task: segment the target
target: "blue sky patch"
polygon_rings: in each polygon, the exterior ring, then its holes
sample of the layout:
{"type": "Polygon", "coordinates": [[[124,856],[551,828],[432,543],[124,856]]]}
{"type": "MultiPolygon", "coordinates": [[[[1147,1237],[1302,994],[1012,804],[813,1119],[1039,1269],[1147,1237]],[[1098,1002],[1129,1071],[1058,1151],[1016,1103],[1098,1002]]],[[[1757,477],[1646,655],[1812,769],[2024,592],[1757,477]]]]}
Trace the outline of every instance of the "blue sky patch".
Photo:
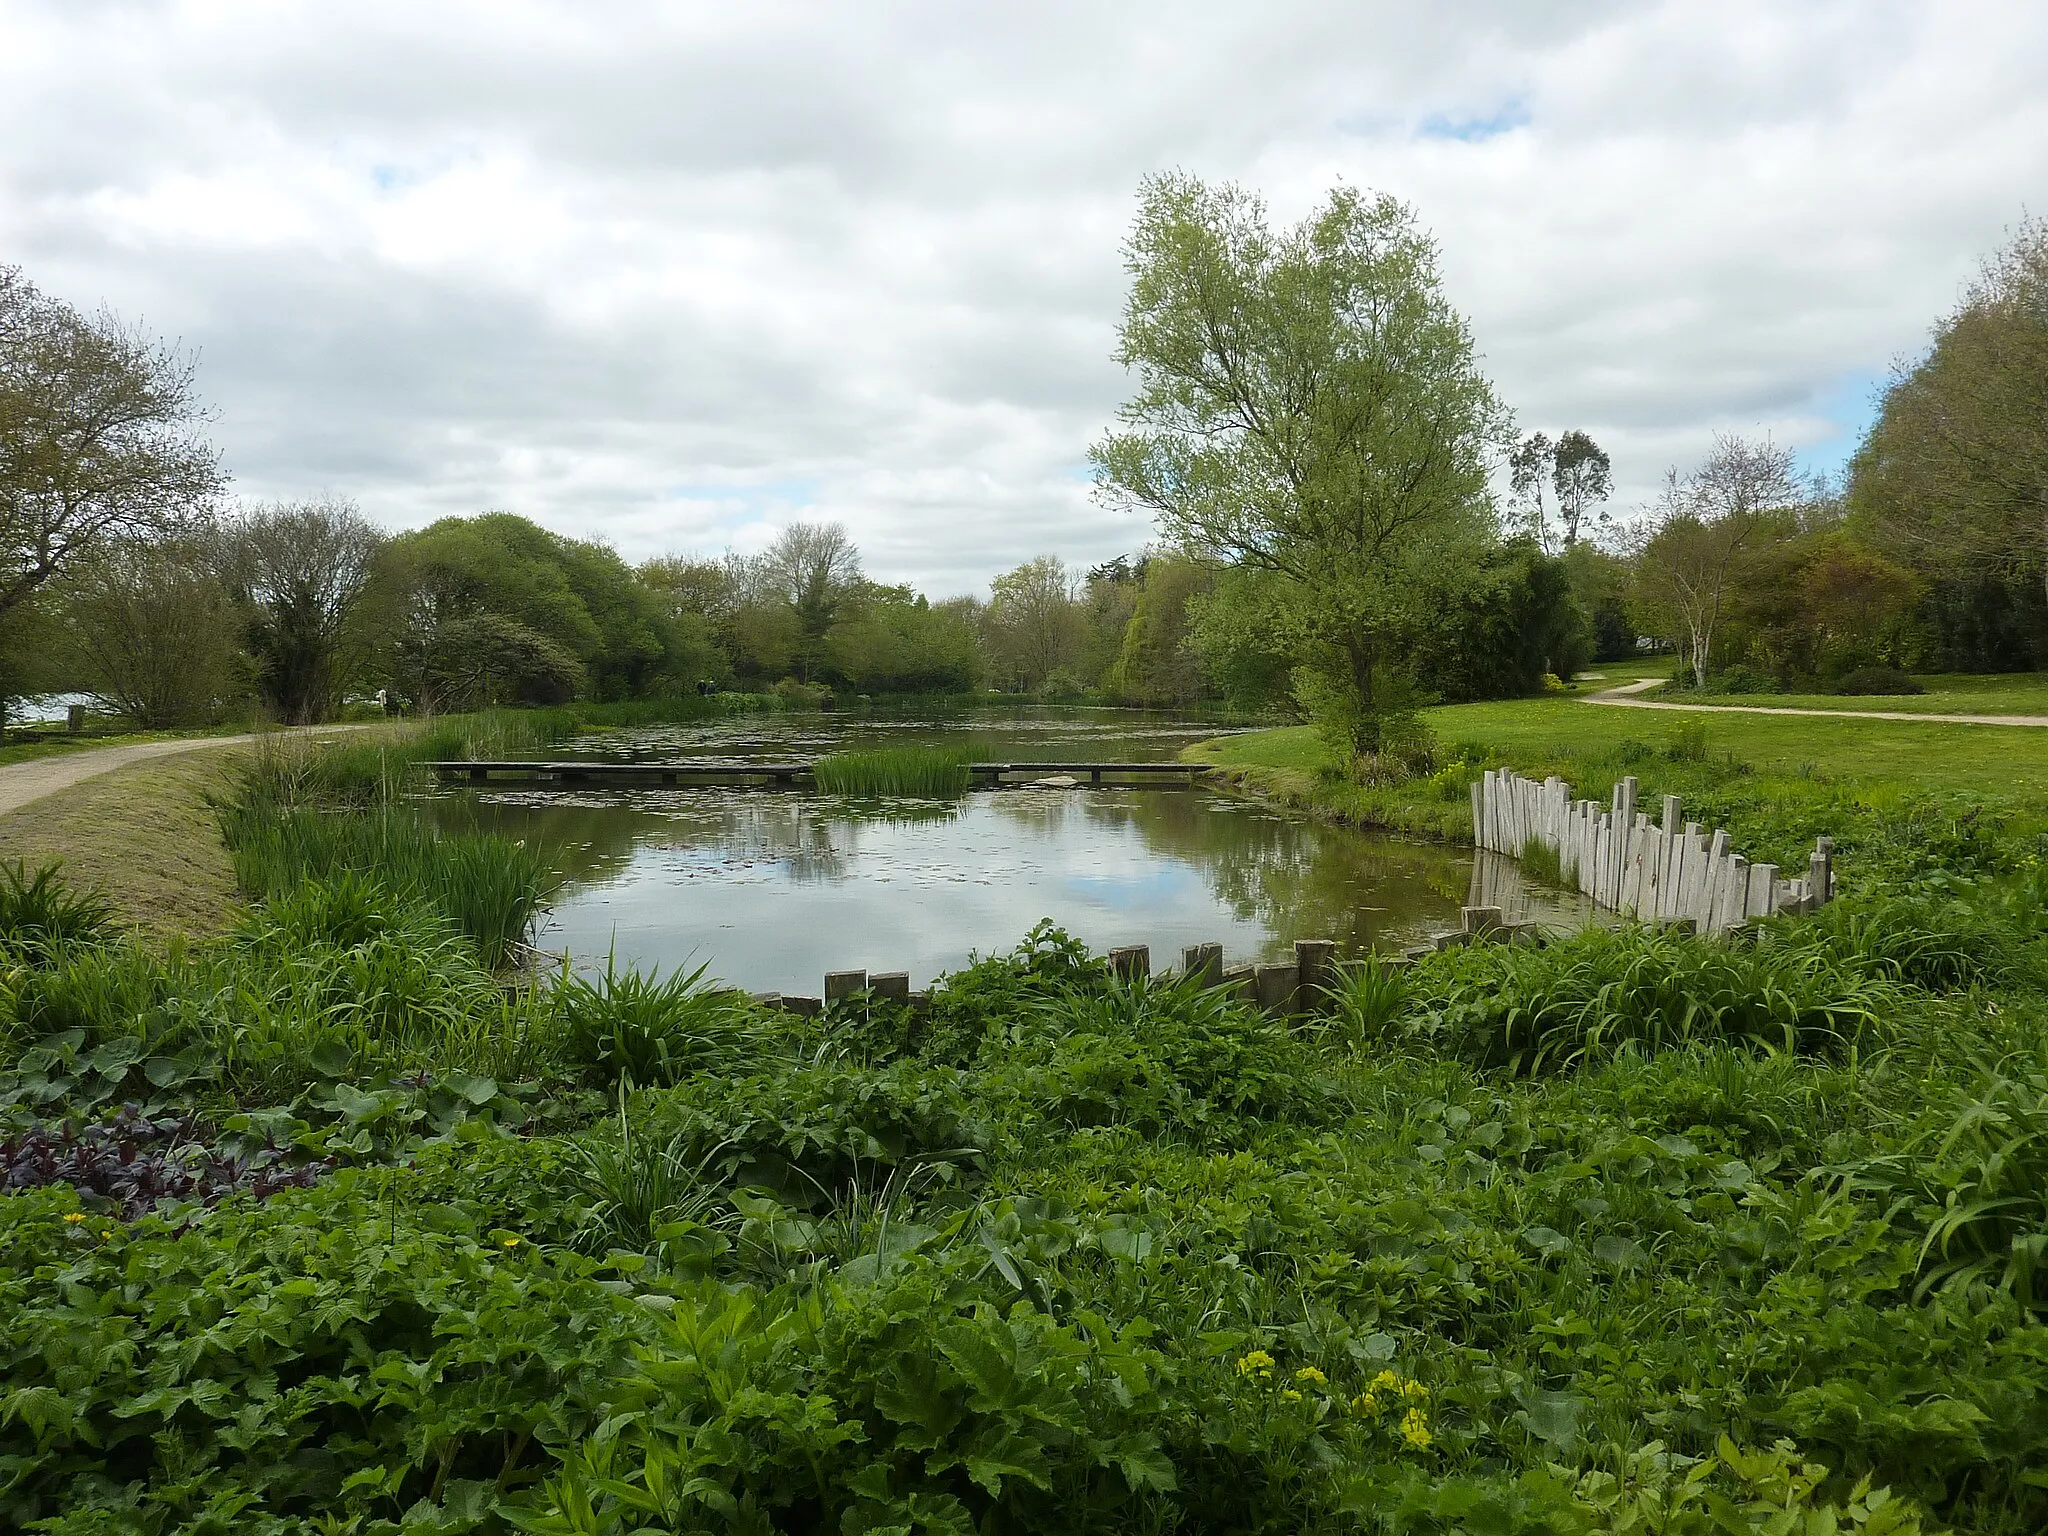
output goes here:
{"type": "Polygon", "coordinates": [[[1462,142],[1480,142],[1528,125],[1532,119],[1529,108],[1519,97],[1503,104],[1488,115],[1455,115],[1444,113],[1433,114],[1423,119],[1418,129],[1419,137],[1456,140],[1462,142]]]}

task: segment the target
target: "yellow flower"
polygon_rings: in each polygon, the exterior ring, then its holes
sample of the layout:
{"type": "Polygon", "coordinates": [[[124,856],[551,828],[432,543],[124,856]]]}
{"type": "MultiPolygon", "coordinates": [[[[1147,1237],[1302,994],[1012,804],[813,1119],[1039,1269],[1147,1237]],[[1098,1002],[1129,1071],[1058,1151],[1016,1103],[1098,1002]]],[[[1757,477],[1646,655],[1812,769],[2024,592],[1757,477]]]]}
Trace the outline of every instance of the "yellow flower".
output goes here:
{"type": "Polygon", "coordinates": [[[1373,1378],[1370,1385],[1375,1391],[1382,1390],[1399,1393],[1402,1381],[1392,1370],[1383,1370],[1373,1378]]]}
{"type": "Polygon", "coordinates": [[[1377,1416],[1381,1410],[1381,1405],[1374,1393],[1369,1391],[1354,1396],[1349,1403],[1353,1412],[1361,1416],[1377,1416]]]}
{"type": "Polygon", "coordinates": [[[105,1229],[100,1232],[101,1239],[112,1239],[115,1233],[110,1229],[105,1229]]]}
{"type": "Polygon", "coordinates": [[[1253,1350],[1239,1359],[1236,1366],[1239,1376],[1255,1376],[1263,1378],[1270,1375],[1274,1363],[1273,1356],[1262,1350],[1253,1350]]]}
{"type": "Polygon", "coordinates": [[[1408,1447],[1418,1450],[1428,1449],[1433,1442],[1426,1418],[1420,1410],[1411,1408],[1405,1416],[1399,1429],[1403,1441],[1408,1447]]]}
{"type": "Polygon", "coordinates": [[[1298,1402],[1302,1400],[1302,1393],[1293,1389],[1283,1389],[1279,1395],[1282,1402],[1298,1402]]]}
{"type": "Polygon", "coordinates": [[[86,1218],[83,1213],[73,1212],[64,1214],[62,1219],[68,1224],[74,1224],[82,1223],[86,1218]]]}
{"type": "Polygon", "coordinates": [[[1295,1374],[1295,1379],[1302,1383],[1310,1383],[1321,1386],[1327,1384],[1327,1378],[1317,1367],[1307,1366],[1298,1370],[1295,1374]]]}
{"type": "Polygon", "coordinates": [[[1401,1385],[1401,1396],[1411,1403],[1423,1403],[1429,1399],[1429,1390],[1418,1381],[1410,1380],[1401,1385]]]}
{"type": "Polygon", "coordinates": [[[503,1240],[503,1246],[508,1250],[512,1249],[518,1246],[521,1240],[516,1237],[509,1237],[503,1240]]]}

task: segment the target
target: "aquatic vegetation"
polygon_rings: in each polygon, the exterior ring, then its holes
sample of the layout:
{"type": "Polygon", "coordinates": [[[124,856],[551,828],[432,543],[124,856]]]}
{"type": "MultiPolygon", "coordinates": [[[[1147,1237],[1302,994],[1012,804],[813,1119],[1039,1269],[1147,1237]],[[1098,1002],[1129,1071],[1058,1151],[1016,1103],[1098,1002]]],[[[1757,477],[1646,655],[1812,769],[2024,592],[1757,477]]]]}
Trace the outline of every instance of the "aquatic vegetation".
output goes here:
{"type": "Polygon", "coordinates": [[[964,749],[918,746],[832,754],[818,760],[814,766],[816,785],[825,792],[859,796],[887,796],[955,798],[969,788],[971,753],[964,749]]]}

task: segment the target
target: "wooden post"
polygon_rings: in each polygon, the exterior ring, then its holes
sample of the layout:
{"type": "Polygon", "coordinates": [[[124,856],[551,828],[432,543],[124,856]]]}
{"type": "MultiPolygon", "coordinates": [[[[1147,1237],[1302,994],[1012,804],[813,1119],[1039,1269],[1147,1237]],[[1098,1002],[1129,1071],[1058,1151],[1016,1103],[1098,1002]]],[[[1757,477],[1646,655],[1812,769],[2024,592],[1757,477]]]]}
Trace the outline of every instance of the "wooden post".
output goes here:
{"type": "Polygon", "coordinates": [[[1234,992],[1239,1000],[1249,1003],[1257,1002],[1257,993],[1255,968],[1249,964],[1227,969],[1223,972],[1222,983],[1225,988],[1234,992]]]}
{"type": "Polygon", "coordinates": [[[1184,975],[1197,979],[1197,984],[1204,987],[1216,987],[1223,982],[1223,946],[1219,943],[1204,943],[1184,948],[1182,966],[1184,975]]]}
{"type": "Polygon", "coordinates": [[[867,975],[865,970],[827,972],[824,979],[824,1000],[827,1005],[851,999],[867,989],[867,975]]]}
{"type": "Polygon", "coordinates": [[[83,732],[85,721],[85,707],[79,703],[68,706],[66,723],[68,732],[72,734],[79,734],[83,732]]]}
{"type": "Polygon", "coordinates": [[[1107,963],[1112,974],[1127,980],[1140,980],[1149,977],[1149,947],[1142,945],[1113,948],[1107,952],[1107,963]]]}
{"type": "Polygon", "coordinates": [[[1503,910],[1497,906],[1469,906],[1461,909],[1461,931],[1474,939],[1489,937],[1502,926],[1503,910]]]}
{"type": "Polygon", "coordinates": [[[1329,940],[1298,940],[1295,945],[1298,984],[1303,1009],[1312,1009],[1319,1003],[1325,992],[1335,981],[1335,964],[1336,942],[1329,940]]]}
{"type": "Polygon", "coordinates": [[[1266,1011],[1283,1014],[1294,1012],[1299,983],[1299,970],[1294,962],[1259,964],[1255,969],[1255,994],[1258,1005],[1266,1011]]]}
{"type": "Polygon", "coordinates": [[[909,973],[899,972],[877,973],[868,978],[869,990],[875,999],[908,1005],[910,997],[909,973]]]}

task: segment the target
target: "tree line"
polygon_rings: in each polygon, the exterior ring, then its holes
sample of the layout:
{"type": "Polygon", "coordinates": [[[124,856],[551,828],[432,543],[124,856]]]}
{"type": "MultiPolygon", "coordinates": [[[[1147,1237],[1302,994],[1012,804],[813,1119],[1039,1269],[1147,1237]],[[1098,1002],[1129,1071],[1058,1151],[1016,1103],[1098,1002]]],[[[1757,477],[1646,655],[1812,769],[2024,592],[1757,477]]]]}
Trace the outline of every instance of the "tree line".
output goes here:
{"type": "Polygon", "coordinates": [[[1610,457],[1582,429],[1523,437],[1482,371],[1469,325],[1442,292],[1435,246],[1405,204],[1342,187],[1296,227],[1275,230],[1253,193],[1169,174],[1148,179],[1125,254],[1131,282],[1116,352],[1137,388],[1090,454],[1101,504],[1152,518],[1158,543],[1088,569],[1045,554],[997,577],[986,594],[939,599],[871,578],[842,526],[796,523],[758,554],[674,555],[631,566],[612,549],[494,511],[387,536],[342,500],[219,509],[227,481],[207,440],[190,357],[105,313],[83,314],[0,268],[0,697],[78,687],[146,726],[195,723],[245,711],[310,722],[373,694],[419,711],[738,688],[817,703],[830,695],[1007,693],[1296,712],[1315,719],[1347,761],[1394,772],[1426,749],[1417,712],[1427,702],[1531,693],[1587,664],[1666,643],[1694,687],[1836,686],[1889,668],[2005,670],[2048,665],[2048,225],[2026,223],[1886,389],[1876,423],[1839,482],[1803,482],[1784,447],[1728,435],[1635,519],[1612,518],[1610,457]]]}

